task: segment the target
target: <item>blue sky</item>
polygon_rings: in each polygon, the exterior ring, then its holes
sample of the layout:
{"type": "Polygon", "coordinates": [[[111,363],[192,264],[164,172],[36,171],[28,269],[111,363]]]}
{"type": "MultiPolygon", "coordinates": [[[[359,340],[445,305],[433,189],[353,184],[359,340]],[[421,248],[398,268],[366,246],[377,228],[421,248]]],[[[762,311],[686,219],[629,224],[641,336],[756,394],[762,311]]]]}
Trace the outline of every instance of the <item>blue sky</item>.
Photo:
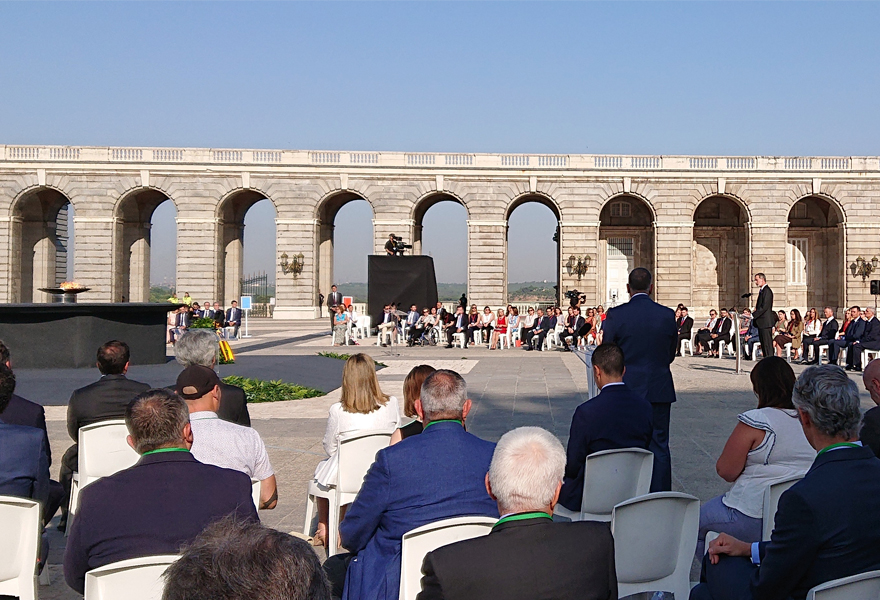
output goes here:
{"type": "MultiPolygon", "coordinates": [[[[880,5],[873,3],[572,2],[390,3],[211,3],[5,3],[0,3],[0,141],[6,143],[495,152],[703,154],[876,155],[880,129],[877,116],[880,5]]],[[[511,280],[553,278],[552,216],[545,208],[526,205],[513,214],[509,260],[511,280]],[[530,220],[547,229],[546,244],[526,248],[520,241],[530,220]]],[[[441,204],[430,210],[425,246],[436,258],[439,280],[463,281],[466,240],[463,218],[455,206],[441,204]]],[[[336,232],[345,236],[349,257],[370,251],[369,219],[353,204],[340,214],[336,232]]],[[[154,280],[158,280],[173,248],[173,210],[166,204],[154,218],[154,280]]],[[[246,235],[246,270],[266,269],[273,262],[271,235],[246,235]]],[[[267,233],[274,215],[265,202],[248,214],[248,232],[267,233]]],[[[363,279],[365,268],[350,260],[337,262],[337,280],[363,279]]]]}

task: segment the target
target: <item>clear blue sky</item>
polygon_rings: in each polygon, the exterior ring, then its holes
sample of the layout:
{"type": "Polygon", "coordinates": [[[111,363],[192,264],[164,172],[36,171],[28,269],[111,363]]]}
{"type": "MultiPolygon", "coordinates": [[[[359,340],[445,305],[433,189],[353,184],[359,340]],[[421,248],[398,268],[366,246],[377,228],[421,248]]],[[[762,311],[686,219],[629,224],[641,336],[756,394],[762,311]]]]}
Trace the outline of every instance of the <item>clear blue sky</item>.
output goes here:
{"type": "MultiPolygon", "coordinates": [[[[547,3],[231,3],[5,3],[0,4],[0,143],[497,152],[703,154],[876,155],[880,129],[877,114],[880,5],[876,3],[696,3],[547,3]]],[[[526,206],[514,212],[510,238],[510,280],[553,278],[553,218],[545,208],[526,206]],[[548,229],[537,246],[524,244],[528,221],[548,229]]],[[[443,203],[429,211],[424,249],[435,256],[440,281],[463,281],[466,243],[463,212],[443,203]]],[[[270,203],[260,203],[247,215],[246,270],[271,269],[274,254],[269,229],[274,216],[270,203]]],[[[349,256],[361,256],[371,250],[369,218],[354,203],[339,215],[336,232],[345,236],[349,256]]],[[[166,203],[154,217],[154,282],[167,275],[173,246],[173,209],[166,203]]],[[[366,261],[337,261],[337,280],[364,280],[366,261]]]]}

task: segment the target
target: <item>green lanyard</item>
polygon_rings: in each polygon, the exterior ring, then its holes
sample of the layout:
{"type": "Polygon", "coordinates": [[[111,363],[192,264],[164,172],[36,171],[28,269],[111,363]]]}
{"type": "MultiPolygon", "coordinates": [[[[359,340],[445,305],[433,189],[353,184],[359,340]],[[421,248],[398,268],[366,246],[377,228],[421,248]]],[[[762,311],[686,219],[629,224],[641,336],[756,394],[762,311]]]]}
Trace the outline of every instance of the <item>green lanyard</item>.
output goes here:
{"type": "Polygon", "coordinates": [[[461,420],[455,419],[442,419],[440,420],[432,421],[425,425],[424,429],[426,429],[431,426],[437,423],[452,422],[458,423],[458,424],[463,426],[463,424],[461,420]]]}
{"type": "Polygon", "coordinates": [[[174,447],[172,448],[163,448],[157,449],[143,453],[142,456],[144,456],[161,453],[174,452],[188,452],[190,451],[184,448],[174,447]]]}
{"type": "Polygon", "coordinates": [[[511,515],[501,518],[493,525],[493,529],[504,523],[537,518],[546,518],[552,521],[552,517],[548,514],[544,512],[536,511],[538,512],[530,512],[511,515]]]}
{"type": "Polygon", "coordinates": [[[841,442],[843,443],[838,443],[830,445],[824,448],[817,453],[817,457],[830,450],[837,448],[843,447],[847,447],[856,448],[861,447],[860,445],[852,442],[841,442]]]}

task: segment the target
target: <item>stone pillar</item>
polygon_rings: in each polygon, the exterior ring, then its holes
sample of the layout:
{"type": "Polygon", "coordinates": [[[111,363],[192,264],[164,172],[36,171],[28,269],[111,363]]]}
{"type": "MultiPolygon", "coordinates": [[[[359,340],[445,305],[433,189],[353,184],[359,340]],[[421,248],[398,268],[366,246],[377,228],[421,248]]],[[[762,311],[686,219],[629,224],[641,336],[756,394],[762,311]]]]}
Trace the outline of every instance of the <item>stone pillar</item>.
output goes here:
{"type": "MultiPolygon", "coordinates": [[[[587,306],[596,306],[601,303],[599,299],[599,261],[598,257],[599,223],[582,221],[561,221],[560,226],[560,242],[559,246],[561,271],[560,278],[561,293],[574,288],[587,295],[587,306]],[[567,264],[571,256],[590,260],[586,273],[579,278],[577,274],[568,272],[567,264]]],[[[568,304],[564,295],[561,301],[563,305],[568,304]]]]}
{"type": "MultiPolygon", "coordinates": [[[[311,319],[319,317],[321,308],[318,304],[318,294],[320,290],[318,279],[318,253],[323,246],[319,238],[320,230],[325,226],[316,219],[298,219],[276,218],[276,245],[277,253],[275,266],[276,272],[276,303],[273,314],[274,319],[311,319]],[[290,273],[285,274],[280,265],[282,254],[287,254],[288,265],[292,263],[295,255],[302,254],[304,265],[301,274],[290,273]]],[[[326,263],[332,267],[332,245],[326,263]]],[[[328,292],[331,283],[326,283],[328,292]]]]}
{"type": "Polygon", "coordinates": [[[496,308],[504,305],[506,300],[506,289],[505,254],[507,221],[490,221],[468,220],[468,272],[467,277],[469,302],[480,307],[487,306],[496,308]]]}
{"type": "Polygon", "coordinates": [[[857,305],[863,308],[867,306],[874,307],[879,298],[870,294],[870,280],[880,280],[880,272],[876,271],[863,281],[860,276],[854,277],[848,267],[860,256],[869,263],[874,256],[880,258],[880,223],[872,222],[854,223],[846,222],[845,239],[846,250],[841,259],[841,270],[845,283],[845,296],[844,303],[848,306],[857,305]]]}
{"type": "Polygon", "coordinates": [[[0,218],[0,282],[0,303],[11,303],[20,301],[21,285],[21,218],[14,216],[0,218]]]}
{"type": "MultiPolygon", "coordinates": [[[[219,278],[220,262],[223,258],[219,242],[220,238],[220,227],[216,218],[192,213],[180,208],[176,219],[177,227],[177,245],[176,288],[179,298],[185,292],[189,292],[192,297],[205,301],[209,300],[224,302],[219,278]]],[[[179,206],[184,207],[186,202],[180,202],[179,206]]]]}
{"type": "Polygon", "coordinates": [[[374,253],[378,255],[385,255],[385,244],[388,240],[388,236],[392,233],[403,239],[405,243],[415,246],[412,250],[408,250],[406,254],[421,254],[421,243],[419,239],[418,253],[414,243],[415,222],[410,219],[378,219],[373,219],[374,249],[374,253]]]}
{"type": "MultiPolygon", "coordinates": [[[[774,308],[777,309],[788,306],[787,291],[786,249],[788,240],[788,222],[748,222],[748,228],[751,252],[749,274],[750,290],[753,294],[757,292],[753,282],[754,275],[759,272],[763,272],[766,276],[768,284],[774,293],[774,308]]],[[[756,297],[751,297],[751,305],[753,309],[756,297]]]]}
{"type": "MultiPolygon", "coordinates": [[[[112,275],[115,266],[112,253],[114,232],[117,222],[115,217],[105,216],[80,215],[75,208],[74,219],[75,238],[74,245],[74,280],[92,290],[78,296],[79,301],[90,302],[112,302],[112,275]]],[[[54,251],[52,257],[52,269],[54,272],[54,251]]],[[[89,200],[81,200],[81,205],[89,200]]]]}
{"type": "Polygon", "coordinates": [[[219,223],[219,229],[222,241],[220,260],[223,266],[223,275],[222,287],[218,294],[218,300],[226,307],[230,307],[233,300],[239,301],[241,294],[241,280],[243,272],[243,245],[244,223],[219,223]]]}
{"type": "Polygon", "coordinates": [[[691,300],[693,249],[693,221],[654,221],[654,247],[655,251],[654,282],[654,300],[659,303],[674,308],[680,303],[690,306],[691,300]]]}

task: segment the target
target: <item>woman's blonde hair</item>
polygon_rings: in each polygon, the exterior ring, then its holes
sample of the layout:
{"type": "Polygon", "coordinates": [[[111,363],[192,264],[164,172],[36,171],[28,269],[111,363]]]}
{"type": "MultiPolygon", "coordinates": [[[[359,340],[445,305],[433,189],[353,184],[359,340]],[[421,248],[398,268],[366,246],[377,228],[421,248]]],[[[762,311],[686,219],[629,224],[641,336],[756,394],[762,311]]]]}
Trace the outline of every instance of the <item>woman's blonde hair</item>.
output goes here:
{"type": "Polygon", "coordinates": [[[404,412],[407,417],[416,417],[415,402],[420,396],[422,385],[427,377],[436,370],[433,366],[423,364],[415,367],[409,372],[404,381],[403,387],[404,389],[404,412]]]}
{"type": "Polygon", "coordinates": [[[374,360],[369,356],[362,353],[351,355],[347,360],[343,372],[341,400],[342,407],[346,412],[353,413],[369,414],[388,402],[388,396],[381,391],[376,375],[374,360]]]}

